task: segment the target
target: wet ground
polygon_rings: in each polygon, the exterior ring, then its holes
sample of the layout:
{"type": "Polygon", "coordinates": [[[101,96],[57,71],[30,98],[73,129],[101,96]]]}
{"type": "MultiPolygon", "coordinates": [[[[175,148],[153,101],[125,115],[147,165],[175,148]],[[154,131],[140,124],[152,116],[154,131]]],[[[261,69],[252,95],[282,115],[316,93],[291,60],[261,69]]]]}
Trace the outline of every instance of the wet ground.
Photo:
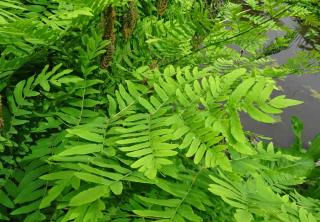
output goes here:
{"type": "MultiPolygon", "coordinates": [[[[242,121],[245,129],[273,138],[274,144],[285,147],[290,146],[293,142],[294,137],[291,128],[291,117],[296,116],[301,119],[304,123],[303,141],[306,145],[316,134],[320,133],[320,99],[317,99],[311,95],[310,88],[320,92],[320,74],[306,75],[290,75],[278,83],[283,89],[285,94],[290,98],[296,99],[304,101],[304,104],[286,109],[281,117],[282,121],[275,124],[267,124],[259,123],[244,115],[242,121]]],[[[300,37],[295,40],[288,49],[282,51],[272,56],[279,64],[284,64],[287,60],[295,55],[298,51],[302,50],[299,45],[303,44],[303,38],[300,37]]],[[[284,22],[290,27],[294,28],[296,25],[291,19],[285,19],[284,22]]],[[[270,31],[269,36],[272,39],[279,35],[282,35],[282,33],[270,31]]]]}

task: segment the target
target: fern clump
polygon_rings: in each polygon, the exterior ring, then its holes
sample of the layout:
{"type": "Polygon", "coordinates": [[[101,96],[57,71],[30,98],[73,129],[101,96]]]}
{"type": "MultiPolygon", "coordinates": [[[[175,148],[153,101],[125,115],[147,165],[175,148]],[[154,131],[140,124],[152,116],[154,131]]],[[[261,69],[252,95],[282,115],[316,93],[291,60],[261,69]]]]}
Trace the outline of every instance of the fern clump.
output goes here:
{"type": "MultiPolygon", "coordinates": [[[[274,47],[264,48],[267,30],[287,30],[277,19],[290,16],[311,21],[310,16],[315,11],[306,3],[267,0],[261,5],[257,0],[224,2],[179,0],[167,1],[110,0],[46,1],[31,1],[5,0],[0,5],[0,176],[0,220],[33,222],[38,221],[113,221],[117,222],[136,221],[182,222],[188,221],[316,221],[320,216],[320,197],[314,195],[318,183],[316,162],[319,158],[319,137],[315,138],[306,152],[300,141],[301,127],[295,127],[297,140],[292,151],[280,150],[261,136],[252,141],[252,133],[243,129],[241,118],[243,113],[260,122],[271,124],[281,121],[280,115],[285,108],[298,105],[303,102],[288,98],[280,92],[275,78],[300,72],[294,62],[279,66],[268,56],[274,51],[288,46],[295,33],[288,33],[290,37],[278,40],[274,47]],[[236,51],[232,45],[240,46],[240,52],[236,51]],[[251,55],[244,56],[244,50],[251,55]]],[[[318,66],[302,64],[305,69],[314,70],[318,66]]],[[[318,55],[314,49],[304,54],[308,56],[318,55]]],[[[296,119],[295,126],[302,126],[296,119]]]]}

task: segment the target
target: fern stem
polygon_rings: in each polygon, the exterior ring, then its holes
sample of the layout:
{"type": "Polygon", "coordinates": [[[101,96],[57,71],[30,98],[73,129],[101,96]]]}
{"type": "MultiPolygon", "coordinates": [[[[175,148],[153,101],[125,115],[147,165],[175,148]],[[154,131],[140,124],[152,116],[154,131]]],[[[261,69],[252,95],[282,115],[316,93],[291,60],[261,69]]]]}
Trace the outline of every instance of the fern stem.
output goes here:
{"type": "Polygon", "coordinates": [[[183,197],[178,205],[175,210],[172,218],[171,219],[172,222],[173,220],[174,219],[176,214],[177,214],[177,212],[182,204],[185,200],[189,194],[197,179],[200,174],[200,173],[206,168],[202,167],[193,178],[191,183],[186,193],[183,197]]]}
{"type": "Polygon", "coordinates": [[[82,118],[84,107],[84,103],[86,90],[87,78],[88,77],[85,77],[83,90],[82,92],[82,96],[81,100],[82,99],[81,103],[81,107],[79,117],[78,124],[76,125],[80,125],[82,118]]]}

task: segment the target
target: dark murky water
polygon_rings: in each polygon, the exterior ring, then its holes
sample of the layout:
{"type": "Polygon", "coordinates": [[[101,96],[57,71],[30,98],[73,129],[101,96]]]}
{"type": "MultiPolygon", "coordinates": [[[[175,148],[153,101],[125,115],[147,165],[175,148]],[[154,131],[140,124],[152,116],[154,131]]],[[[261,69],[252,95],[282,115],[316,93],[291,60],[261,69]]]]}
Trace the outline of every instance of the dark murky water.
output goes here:
{"type": "MultiPolygon", "coordinates": [[[[315,75],[304,75],[300,76],[294,75],[290,75],[283,80],[279,81],[279,85],[283,88],[285,94],[290,98],[296,99],[304,101],[304,104],[286,109],[281,117],[282,121],[275,124],[265,124],[254,121],[250,117],[243,115],[242,119],[245,129],[273,138],[274,144],[285,147],[292,145],[294,136],[291,127],[291,116],[298,116],[304,123],[303,141],[306,145],[316,134],[320,133],[320,100],[313,97],[310,93],[310,88],[320,91],[320,73],[315,75]]],[[[299,45],[301,45],[301,38],[297,38],[288,49],[282,51],[274,55],[273,58],[280,64],[284,64],[288,59],[292,57],[300,50],[299,45]]],[[[283,22],[292,28],[295,28],[297,24],[290,19],[284,19],[283,22]]],[[[272,39],[284,33],[274,32],[270,31],[269,36],[272,39]]]]}

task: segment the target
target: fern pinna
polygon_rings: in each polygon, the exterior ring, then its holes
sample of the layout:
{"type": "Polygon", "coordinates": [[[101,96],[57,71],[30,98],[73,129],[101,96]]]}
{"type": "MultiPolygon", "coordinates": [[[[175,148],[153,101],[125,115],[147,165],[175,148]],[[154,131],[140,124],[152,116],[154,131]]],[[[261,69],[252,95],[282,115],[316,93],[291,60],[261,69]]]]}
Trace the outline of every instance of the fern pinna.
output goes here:
{"type": "MultiPolygon", "coordinates": [[[[270,29],[286,30],[276,19],[287,16],[303,17],[311,10],[300,3],[269,0],[262,5],[257,0],[244,1],[245,5],[234,1],[217,3],[217,8],[208,8],[216,3],[209,1],[153,1],[81,0],[73,2],[65,0],[49,2],[7,0],[0,4],[0,50],[0,87],[2,99],[0,109],[0,220],[33,222],[38,221],[113,221],[117,222],[134,221],[182,222],[189,221],[317,221],[320,216],[320,201],[300,188],[309,185],[309,191],[317,190],[310,181],[316,184],[318,149],[319,139],[314,140],[309,151],[303,154],[279,150],[259,136],[257,141],[251,140],[252,133],[243,129],[241,117],[244,112],[253,119],[268,124],[277,123],[284,109],[303,102],[282,96],[275,77],[298,72],[297,66],[275,64],[263,48],[266,38],[264,34],[270,29]],[[246,56],[232,48],[233,43],[252,55],[246,56]],[[107,12],[107,21],[100,22],[102,12],[107,12]]],[[[313,51],[304,53],[309,56],[318,55],[313,51]]],[[[308,64],[304,68],[315,69],[308,64]]]]}

